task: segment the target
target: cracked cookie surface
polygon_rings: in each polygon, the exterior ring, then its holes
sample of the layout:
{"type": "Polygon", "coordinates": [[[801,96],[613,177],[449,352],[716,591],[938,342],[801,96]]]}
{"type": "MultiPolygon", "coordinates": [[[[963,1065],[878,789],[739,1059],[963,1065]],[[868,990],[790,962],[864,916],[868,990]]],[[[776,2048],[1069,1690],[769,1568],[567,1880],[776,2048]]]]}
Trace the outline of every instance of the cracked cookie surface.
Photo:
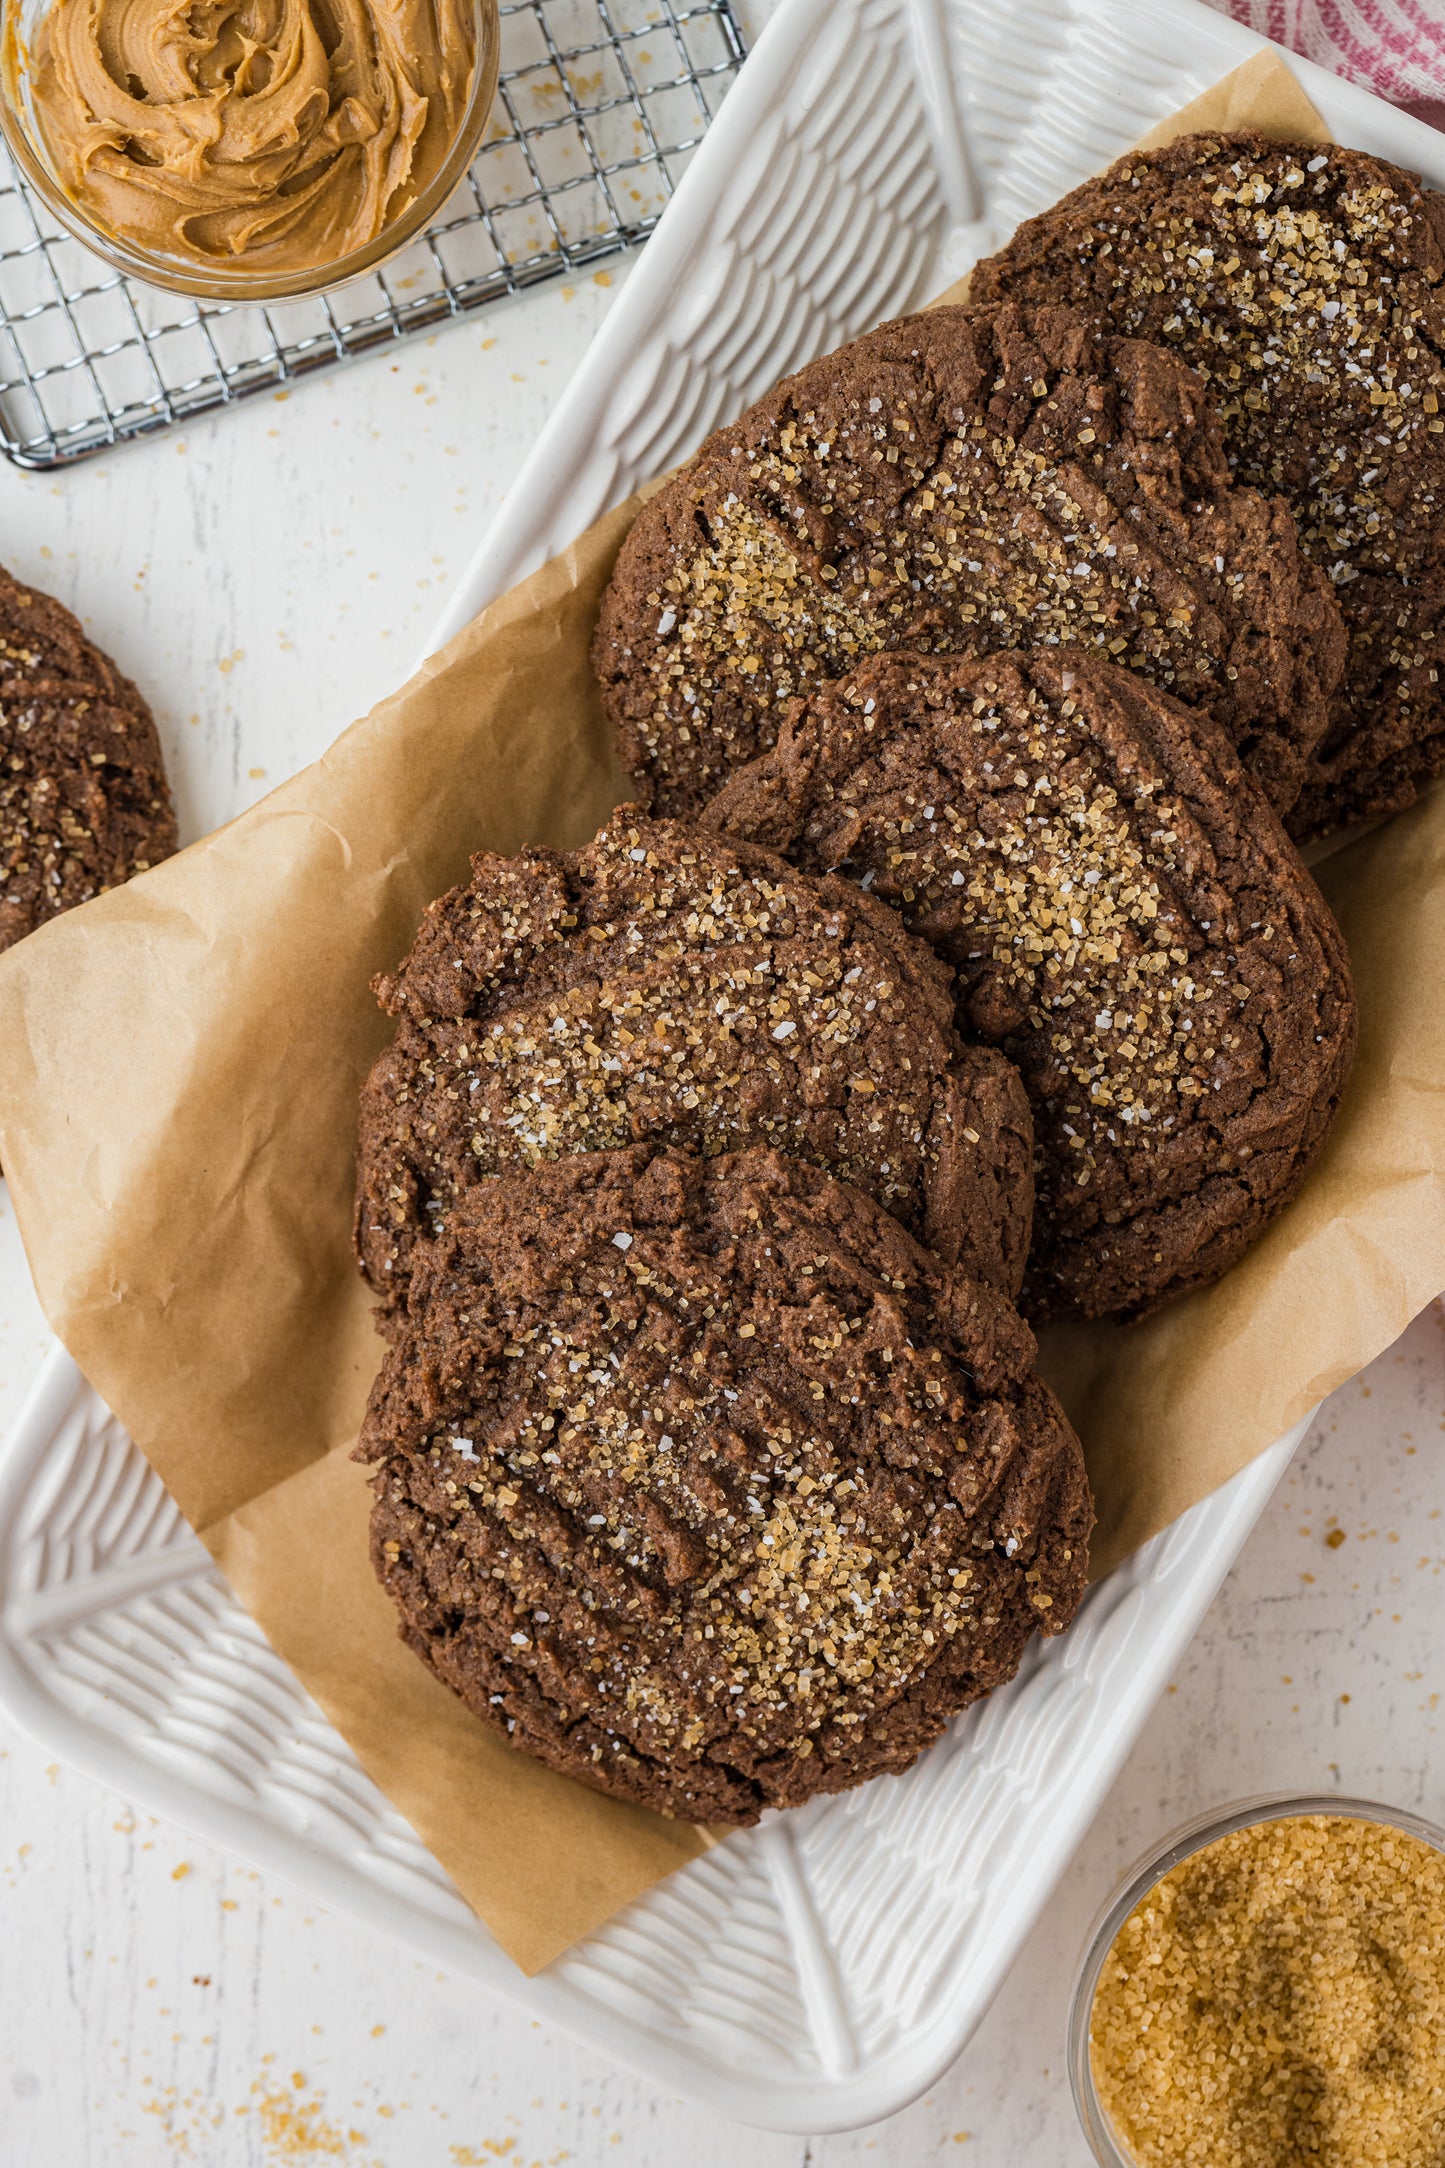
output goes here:
{"type": "Polygon", "coordinates": [[[412,1648],[479,1716],[551,1766],[625,1799],[702,1822],[733,1825],[911,1764],[955,1712],[1012,1675],[1033,1631],[1060,1632],[1082,1598],[1092,1511],[1080,1448],[1053,1395],[1032,1371],[1033,1337],[1004,1300],[925,1250],[870,1200],[814,1168],[763,1150],[710,1159],[637,1147],[564,1159],[469,1194],[415,1268],[406,1318],[374,1389],[356,1457],[373,1468],[372,1559],[412,1648]]]}
{"type": "Polygon", "coordinates": [[[1277,806],[1291,805],[1327,720],[1327,702],[1343,662],[1344,634],[1327,579],[1303,560],[1287,507],[1232,484],[1218,423],[1198,376],[1158,346],[1100,335],[1077,310],[941,308],[886,325],[785,380],[735,424],[722,430],[638,513],[603,601],[592,656],[621,756],[663,813],[697,809],[730,771],[774,743],[787,702],[883,650],[978,652],[1051,642],[1093,645],[1216,718],[1277,806]]]}
{"type": "Polygon", "coordinates": [[[441,1230],[458,1198],[479,1180],[568,1154],[656,1140],[710,1153],[768,1144],[819,1164],[869,1192],[939,1253],[1012,1295],[1021,1281],[1032,1211],[1031,1124],[1021,1082],[1003,1055],[957,1038],[949,971],[892,913],[845,881],[811,879],[764,849],[622,809],[585,850],[476,858],[472,879],[429,909],[410,956],[377,990],[399,1028],[362,1089],[356,1244],[369,1283],[389,1306],[401,1301],[417,1248],[441,1230]]]}
{"type": "Polygon", "coordinates": [[[1138,1315],[1221,1276],[1290,1201],[1326,1137],[1354,1055],[1355,1007],[1344,939],[1264,795],[1248,781],[1218,729],[1134,675],[1081,650],[1042,650],[979,659],[879,656],[794,708],[776,749],[730,780],[704,817],[724,830],[764,841],[806,867],[839,867],[895,908],[957,968],[960,1015],[1019,1066],[1032,1106],[1036,1139],[1034,1236],[1023,1300],[1029,1314],[1138,1315]]]}
{"type": "Polygon", "coordinates": [[[1445,199],[1399,168],[1345,147],[1274,143],[1248,133],[1194,136],[1125,157],[1031,222],[973,274],[976,300],[1079,306],[1107,331],[1160,341],[1201,373],[1217,404],[1232,465],[1241,482],[1284,497],[1295,515],[1304,552],[1333,580],[1348,635],[1347,667],[1289,827],[1302,838],[1409,804],[1423,783],[1445,769],[1445,236],[1445,199]]]}
{"type": "Polygon", "coordinates": [[[9,947],[45,921],[119,884],[176,851],[175,815],[154,719],[140,694],[62,605],[0,569],[0,948],[9,947]]]}

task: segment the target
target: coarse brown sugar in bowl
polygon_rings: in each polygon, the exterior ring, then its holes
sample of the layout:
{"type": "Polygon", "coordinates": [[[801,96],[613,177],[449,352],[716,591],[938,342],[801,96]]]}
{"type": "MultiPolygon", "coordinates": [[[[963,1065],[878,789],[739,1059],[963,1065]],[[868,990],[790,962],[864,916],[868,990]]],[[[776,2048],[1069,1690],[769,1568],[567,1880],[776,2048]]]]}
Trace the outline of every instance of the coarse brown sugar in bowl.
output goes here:
{"type": "Polygon", "coordinates": [[[1070,2064],[1076,2102],[1096,2156],[1108,2168],[1416,2168],[1438,2168],[1445,2155],[1445,1835],[1415,1817],[1359,1801],[1312,1798],[1255,1802],[1189,1827],[1152,1854],[1111,1904],[1090,1939],[1071,2014],[1070,2064]]]}
{"type": "Polygon", "coordinates": [[[496,88],[499,62],[498,0],[205,0],[4,0],[0,125],[23,174],[59,220],[115,269],[163,288],[220,301],[264,301],[318,294],[376,269],[437,217],[479,149],[496,88]]]}

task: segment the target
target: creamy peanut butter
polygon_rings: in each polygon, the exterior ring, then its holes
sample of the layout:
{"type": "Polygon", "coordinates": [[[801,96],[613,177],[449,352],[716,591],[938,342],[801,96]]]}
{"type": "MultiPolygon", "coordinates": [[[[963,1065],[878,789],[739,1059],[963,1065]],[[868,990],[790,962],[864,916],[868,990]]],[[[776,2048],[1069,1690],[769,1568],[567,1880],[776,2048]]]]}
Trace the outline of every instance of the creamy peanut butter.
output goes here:
{"type": "Polygon", "coordinates": [[[29,61],[32,107],[58,183],[94,222],[150,251],[202,265],[281,273],[324,268],[379,236],[433,179],[451,148],[466,109],[476,58],[474,19],[468,0],[95,0],[53,0],[40,22],[29,61]]]}

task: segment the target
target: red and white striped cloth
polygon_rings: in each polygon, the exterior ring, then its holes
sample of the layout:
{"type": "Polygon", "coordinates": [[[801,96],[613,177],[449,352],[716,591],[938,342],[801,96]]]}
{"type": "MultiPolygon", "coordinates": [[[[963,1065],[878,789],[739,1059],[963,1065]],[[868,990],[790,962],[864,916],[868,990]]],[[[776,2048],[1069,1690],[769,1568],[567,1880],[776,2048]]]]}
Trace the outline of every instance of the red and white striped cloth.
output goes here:
{"type": "Polygon", "coordinates": [[[1210,0],[1210,4],[1283,46],[1376,93],[1439,128],[1445,129],[1445,0],[1210,0]]]}

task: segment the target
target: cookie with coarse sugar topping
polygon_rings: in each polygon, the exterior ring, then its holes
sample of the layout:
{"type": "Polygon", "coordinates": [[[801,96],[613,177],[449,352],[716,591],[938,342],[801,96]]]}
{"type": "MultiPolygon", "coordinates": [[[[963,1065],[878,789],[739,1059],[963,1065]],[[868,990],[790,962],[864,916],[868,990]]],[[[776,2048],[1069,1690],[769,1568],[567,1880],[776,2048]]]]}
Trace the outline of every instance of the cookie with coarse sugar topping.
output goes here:
{"type": "Polygon", "coordinates": [[[1304,552],[1333,581],[1349,639],[1345,672],[1289,826],[1301,838],[1401,808],[1445,765],[1445,197],[1388,162],[1341,146],[1275,142],[1247,133],[1191,135],[1157,149],[1133,152],[1030,222],[974,273],[974,298],[1030,306],[1065,304],[1082,309],[1107,333],[1157,340],[1201,373],[1218,408],[1231,463],[1241,483],[1282,495],[1294,512],[1304,552]]]}
{"type": "Polygon", "coordinates": [[[763,1150],[703,1158],[643,1146],[560,1159],[469,1192],[413,1271],[408,1307],[373,1391],[356,1456],[373,1470],[372,1559],[410,1646],[484,1721],[554,1769],[663,1814],[726,1826],[909,1766],[958,1710],[1013,1675],[1032,1633],[1062,1631],[1083,1593],[1092,1510],[1079,1442],[1033,1366],[1033,1337],[1005,1301],[919,1245],[878,1205],[817,1169],[763,1150]]]}
{"type": "Polygon", "coordinates": [[[879,656],[794,708],[777,748],[731,780],[704,817],[729,832],[765,841],[806,868],[836,867],[869,886],[955,965],[965,1024],[1017,1063],[1030,1098],[1036,1135],[1034,1237],[1022,1303],[1029,1314],[1138,1315],[1221,1276],[1292,1199],[1325,1139],[1351,1067],[1356,1014],[1345,942],[1299,855],[1215,725],[1130,672],[1077,648],[975,658],[879,656]]]}
{"type": "Polygon", "coordinates": [[[356,1241],[365,1276],[389,1309],[400,1303],[419,1247],[441,1232],[462,1194],[482,1180],[572,1153],[657,1141],[710,1153],[767,1144],[817,1163],[868,1192],[938,1252],[1011,1295],[1017,1292],[1030,1236],[1032,1131],[1023,1088],[1011,1064],[992,1048],[963,1045],[955,1031],[949,971],[892,913],[850,883],[800,874],[767,850],[623,808],[585,850],[477,857],[471,880],[430,907],[409,957],[377,990],[398,1027],[361,1094],[356,1241]]]}
{"type": "Polygon", "coordinates": [[[663,813],[695,811],[732,770],[775,742],[787,704],[883,650],[971,653],[1050,643],[1095,646],[1214,716],[1278,808],[1294,803],[1343,661],[1343,627],[1326,577],[1303,559],[1287,506],[1232,484],[1218,421],[1198,376],[1159,345],[1102,335],[1079,310],[942,308],[886,325],[789,378],[700,451],[637,515],[603,600],[592,656],[621,757],[663,813]]]}
{"type": "Polygon", "coordinates": [[[130,879],[176,851],[176,819],[156,726],[138,693],[116,674],[117,697],[93,683],[65,681],[7,668],[0,659],[0,950],[9,947],[50,919],[130,879]]]}
{"type": "Polygon", "coordinates": [[[63,683],[88,688],[110,704],[149,714],[138,689],[85,631],[78,618],[56,598],[22,581],[0,566],[0,698],[21,694],[39,684],[63,683]]]}

